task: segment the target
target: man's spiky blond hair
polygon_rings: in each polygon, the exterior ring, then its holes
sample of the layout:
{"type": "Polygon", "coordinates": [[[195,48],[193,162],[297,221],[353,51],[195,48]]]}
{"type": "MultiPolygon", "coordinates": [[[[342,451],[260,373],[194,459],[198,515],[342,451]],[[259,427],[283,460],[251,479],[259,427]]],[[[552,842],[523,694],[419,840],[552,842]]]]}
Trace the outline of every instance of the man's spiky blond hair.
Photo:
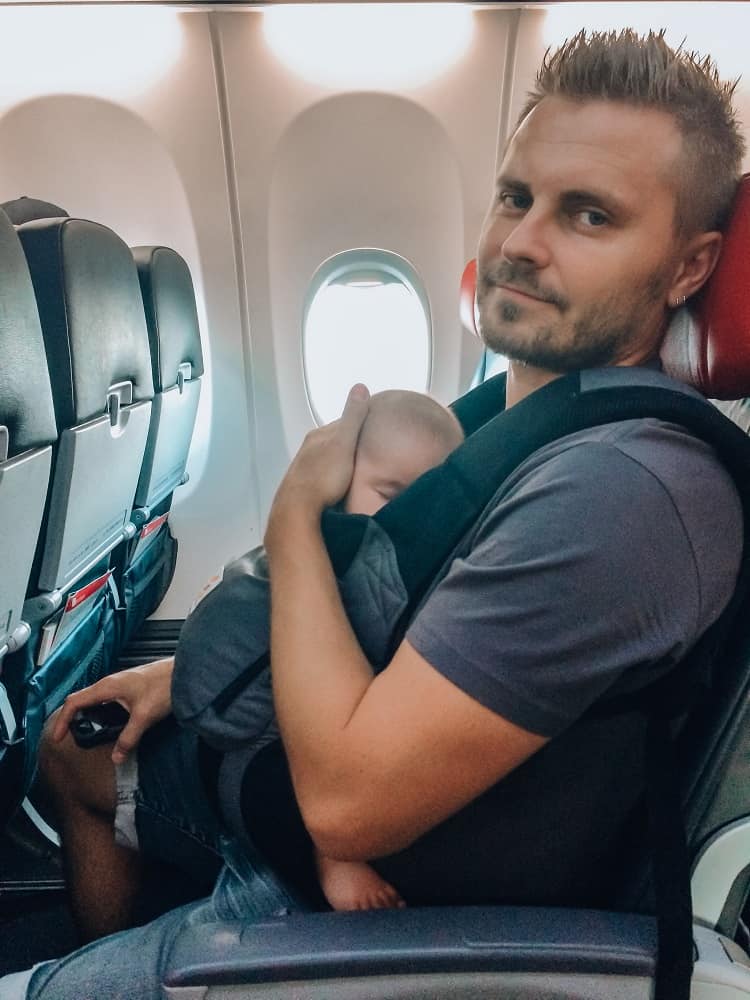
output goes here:
{"type": "Polygon", "coordinates": [[[721,82],[713,60],[679,48],[674,50],[665,42],[663,30],[642,37],[629,28],[618,32],[580,32],[555,51],[546,53],[532,90],[519,118],[518,125],[542,99],[554,96],[580,101],[604,100],[660,110],[672,115],[682,136],[683,146],[677,190],[676,231],[682,235],[725,228],[740,175],[745,145],[731,102],[737,82],[721,82]]]}

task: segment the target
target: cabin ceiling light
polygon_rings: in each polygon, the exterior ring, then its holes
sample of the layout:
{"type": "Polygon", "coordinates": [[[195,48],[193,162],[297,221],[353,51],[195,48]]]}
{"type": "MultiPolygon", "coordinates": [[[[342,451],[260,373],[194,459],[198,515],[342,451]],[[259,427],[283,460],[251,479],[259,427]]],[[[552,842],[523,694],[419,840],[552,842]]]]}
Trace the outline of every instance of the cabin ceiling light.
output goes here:
{"type": "Polygon", "coordinates": [[[90,94],[115,99],[140,93],[148,89],[169,72],[181,53],[182,31],[178,12],[161,7],[91,6],[37,4],[29,6],[8,6],[0,8],[0,36],[3,40],[3,57],[0,69],[0,99],[3,103],[40,94],[61,93],[90,94]]]}
{"type": "Polygon", "coordinates": [[[671,3],[667,2],[609,2],[605,3],[574,2],[556,4],[548,8],[544,26],[545,42],[555,47],[584,27],[589,31],[602,30],[617,30],[628,27],[642,34],[666,28],[666,40],[671,46],[694,50],[713,57],[722,76],[732,78],[747,71],[746,47],[737,40],[750,37],[750,4],[742,2],[671,3]]]}
{"type": "Polygon", "coordinates": [[[382,4],[358,3],[354,4],[317,4],[276,6],[264,9],[264,32],[267,43],[278,58],[295,73],[311,82],[333,87],[413,87],[425,84],[444,71],[466,52],[473,34],[473,15],[468,7],[456,4],[382,4]]]}

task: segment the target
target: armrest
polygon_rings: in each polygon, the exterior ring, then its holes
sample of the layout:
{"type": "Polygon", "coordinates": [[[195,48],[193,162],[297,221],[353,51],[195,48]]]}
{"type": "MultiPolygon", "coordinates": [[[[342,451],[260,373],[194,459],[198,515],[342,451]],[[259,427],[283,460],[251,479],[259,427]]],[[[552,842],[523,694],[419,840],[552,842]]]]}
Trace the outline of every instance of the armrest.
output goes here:
{"type": "Polygon", "coordinates": [[[424,973],[448,973],[507,972],[572,974],[576,976],[614,975],[648,980],[653,975],[657,936],[653,917],[600,911],[505,907],[464,907],[296,915],[253,924],[226,922],[188,928],[176,941],[169,957],[164,985],[169,988],[237,983],[259,983],[424,973]]]}

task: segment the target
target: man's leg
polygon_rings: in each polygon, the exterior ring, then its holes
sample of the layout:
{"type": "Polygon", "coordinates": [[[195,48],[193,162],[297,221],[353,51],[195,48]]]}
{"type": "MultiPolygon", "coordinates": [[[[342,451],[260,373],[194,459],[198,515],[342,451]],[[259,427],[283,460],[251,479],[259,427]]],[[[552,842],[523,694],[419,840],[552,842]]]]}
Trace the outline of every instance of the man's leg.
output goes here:
{"type": "Polygon", "coordinates": [[[281,882],[269,866],[250,848],[228,841],[224,845],[227,860],[210,898],[196,903],[191,903],[165,914],[149,924],[116,934],[85,946],[66,958],[45,963],[28,972],[0,978],[0,997],[6,1000],[159,1000],[163,998],[160,986],[169,958],[172,945],[180,934],[189,927],[212,922],[238,919],[248,923],[308,910],[307,906],[281,882]]]}
{"type": "Polygon", "coordinates": [[[110,758],[112,747],[105,745],[89,749],[80,749],[69,734],[61,743],[53,743],[45,733],[40,748],[39,763],[56,808],[63,847],[63,856],[72,912],[81,938],[84,943],[131,926],[134,905],[141,887],[142,860],[138,853],[116,843],[114,837],[114,820],[117,801],[115,770],[110,758]]]}

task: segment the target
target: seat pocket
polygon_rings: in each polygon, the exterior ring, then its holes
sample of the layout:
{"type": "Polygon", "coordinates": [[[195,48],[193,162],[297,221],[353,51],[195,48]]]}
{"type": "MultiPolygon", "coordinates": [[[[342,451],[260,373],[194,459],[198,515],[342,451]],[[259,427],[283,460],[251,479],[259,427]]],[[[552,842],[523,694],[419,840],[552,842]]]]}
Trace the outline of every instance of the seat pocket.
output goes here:
{"type": "Polygon", "coordinates": [[[177,542],[170,532],[168,524],[164,523],[156,536],[141,553],[137,553],[135,558],[125,571],[122,580],[122,640],[123,646],[137,630],[146,618],[155,611],[165,596],[173,577],[177,554],[177,542]]]}

